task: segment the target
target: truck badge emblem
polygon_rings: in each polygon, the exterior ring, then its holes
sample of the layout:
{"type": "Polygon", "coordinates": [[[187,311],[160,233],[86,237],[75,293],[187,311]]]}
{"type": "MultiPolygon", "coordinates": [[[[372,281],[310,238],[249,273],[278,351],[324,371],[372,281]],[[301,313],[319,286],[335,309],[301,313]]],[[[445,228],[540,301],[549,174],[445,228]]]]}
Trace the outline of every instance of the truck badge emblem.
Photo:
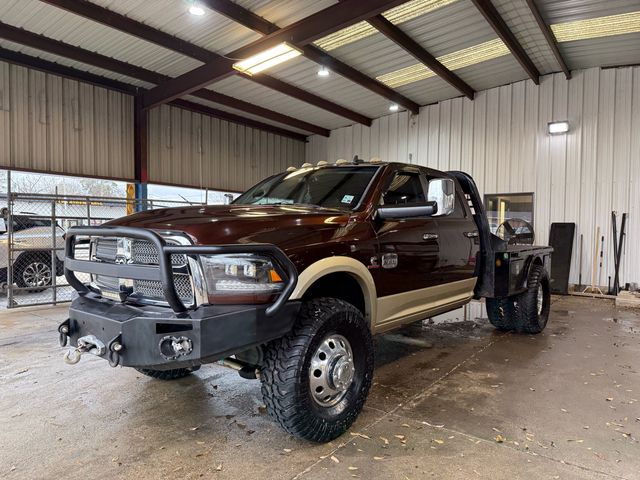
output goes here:
{"type": "Polygon", "coordinates": [[[398,255],[394,253],[390,253],[382,255],[382,267],[385,269],[389,269],[396,268],[398,265],[398,255]]]}

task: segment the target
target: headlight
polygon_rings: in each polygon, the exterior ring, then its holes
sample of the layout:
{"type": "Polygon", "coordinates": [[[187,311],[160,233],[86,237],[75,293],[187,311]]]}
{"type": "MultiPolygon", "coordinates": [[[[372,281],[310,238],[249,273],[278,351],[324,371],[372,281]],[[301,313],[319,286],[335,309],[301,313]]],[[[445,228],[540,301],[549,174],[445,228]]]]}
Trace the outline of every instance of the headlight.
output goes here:
{"type": "Polygon", "coordinates": [[[209,303],[218,304],[266,303],[272,300],[275,294],[279,293],[284,287],[284,282],[276,270],[272,261],[269,257],[250,254],[227,254],[223,255],[201,255],[201,261],[209,298],[209,303]]]}

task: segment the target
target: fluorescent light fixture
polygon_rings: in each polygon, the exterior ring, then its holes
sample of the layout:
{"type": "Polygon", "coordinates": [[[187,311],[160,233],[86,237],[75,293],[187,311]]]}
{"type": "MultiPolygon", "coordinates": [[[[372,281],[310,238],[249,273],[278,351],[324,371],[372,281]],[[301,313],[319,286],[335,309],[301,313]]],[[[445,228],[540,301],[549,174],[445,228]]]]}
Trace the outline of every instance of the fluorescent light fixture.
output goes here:
{"type": "Polygon", "coordinates": [[[202,16],[205,14],[205,10],[202,7],[195,3],[192,3],[188,10],[190,14],[197,16],[202,16]]]}
{"type": "Polygon", "coordinates": [[[233,64],[233,68],[248,75],[256,74],[277,65],[285,62],[300,55],[301,51],[284,42],[269,49],[243,60],[233,64]]]}
{"type": "MultiPolygon", "coordinates": [[[[383,16],[393,24],[399,24],[420,16],[454,2],[455,0],[413,0],[400,5],[383,13],[383,16]]],[[[327,51],[330,51],[377,33],[377,30],[366,21],[362,21],[331,34],[316,41],[315,45],[327,51]]]]}
{"type": "Polygon", "coordinates": [[[318,76],[322,77],[326,77],[330,75],[330,73],[328,69],[324,66],[321,66],[317,73],[318,76]]]}
{"type": "Polygon", "coordinates": [[[567,133],[569,130],[569,121],[557,121],[553,122],[548,122],[548,133],[551,135],[555,135],[567,133]]]}
{"type": "Polygon", "coordinates": [[[603,37],[640,32],[640,11],[594,18],[558,24],[551,25],[551,28],[558,42],[563,42],[603,37]]]}
{"type": "MultiPolygon", "coordinates": [[[[510,54],[507,46],[499,39],[495,39],[490,41],[441,56],[437,60],[450,70],[454,70],[510,54]]],[[[391,72],[377,77],[377,80],[392,88],[409,84],[435,76],[435,73],[423,64],[419,63],[396,71],[391,72]]]]}
{"type": "Polygon", "coordinates": [[[389,106],[389,111],[393,112],[397,112],[399,109],[399,105],[394,103],[389,106]]]}

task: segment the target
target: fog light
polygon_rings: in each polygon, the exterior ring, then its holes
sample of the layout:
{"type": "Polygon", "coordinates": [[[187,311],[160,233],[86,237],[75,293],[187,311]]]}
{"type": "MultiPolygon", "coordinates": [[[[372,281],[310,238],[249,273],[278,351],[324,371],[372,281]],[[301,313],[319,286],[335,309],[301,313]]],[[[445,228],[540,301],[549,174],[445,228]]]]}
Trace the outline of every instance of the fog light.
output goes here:
{"type": "Polygon", "coordinates": [[[160,352],[163,357],[168,360],[173,360],[181,356],[189,355],[193,349],[193,344],[192,340],[185,336],[178,337],[174,336],[165,336],[160,340],[159,345],[160,352]]]}

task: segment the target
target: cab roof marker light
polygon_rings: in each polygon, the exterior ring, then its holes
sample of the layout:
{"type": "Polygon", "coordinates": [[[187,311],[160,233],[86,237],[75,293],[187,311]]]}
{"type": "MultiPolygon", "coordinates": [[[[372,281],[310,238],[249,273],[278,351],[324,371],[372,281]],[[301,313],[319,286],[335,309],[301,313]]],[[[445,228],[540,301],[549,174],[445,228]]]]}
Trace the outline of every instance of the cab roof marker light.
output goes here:
{"type": "Polygon", "coordinates": [[[551,28],[558,42],[564,42],[612,36],[640,32],[640,11],[635,11],[622,14],[606,16],[575,21],[551,25],[551,28]]]}
{"type": "MultiPolygon", "coordinates": [[[[399,24],[420,16],[454,2],[455,0],[412,0],[391,9],[382,14],[386,19],[395,24],[399,24]]],[[[316,41],[315,45],[327,51],[333,50],[342,46],[349,44],[377,33],[377,30],[366,21],[362,21],[331,34],[316,41]]]]}
{"type": "Polygon", "coordinates": [[[328,162],[324,160],[320,160],[322,161],[318,161],[316,165],[319,166],[323,166],[328,165],[328,162]]]}
{"type": "Polygon", "coordinates": [[[349,163],[346,159],[338,159],[337,161],[336,159],[335,165],[341,165],[349,163]]]}
{"type": "Polygon", "coordinates": [[[256,74],[301,55],[301,51],[285,42],[283,42],[271,48],[233,64],[234,69],[246,74],[251,75],[256,74]]]}
{"type": "Polygon", "coordinates": [[[313,167],[313,164],[307,162],[302,164],[301,168],[306,168],[313,167]]]}

